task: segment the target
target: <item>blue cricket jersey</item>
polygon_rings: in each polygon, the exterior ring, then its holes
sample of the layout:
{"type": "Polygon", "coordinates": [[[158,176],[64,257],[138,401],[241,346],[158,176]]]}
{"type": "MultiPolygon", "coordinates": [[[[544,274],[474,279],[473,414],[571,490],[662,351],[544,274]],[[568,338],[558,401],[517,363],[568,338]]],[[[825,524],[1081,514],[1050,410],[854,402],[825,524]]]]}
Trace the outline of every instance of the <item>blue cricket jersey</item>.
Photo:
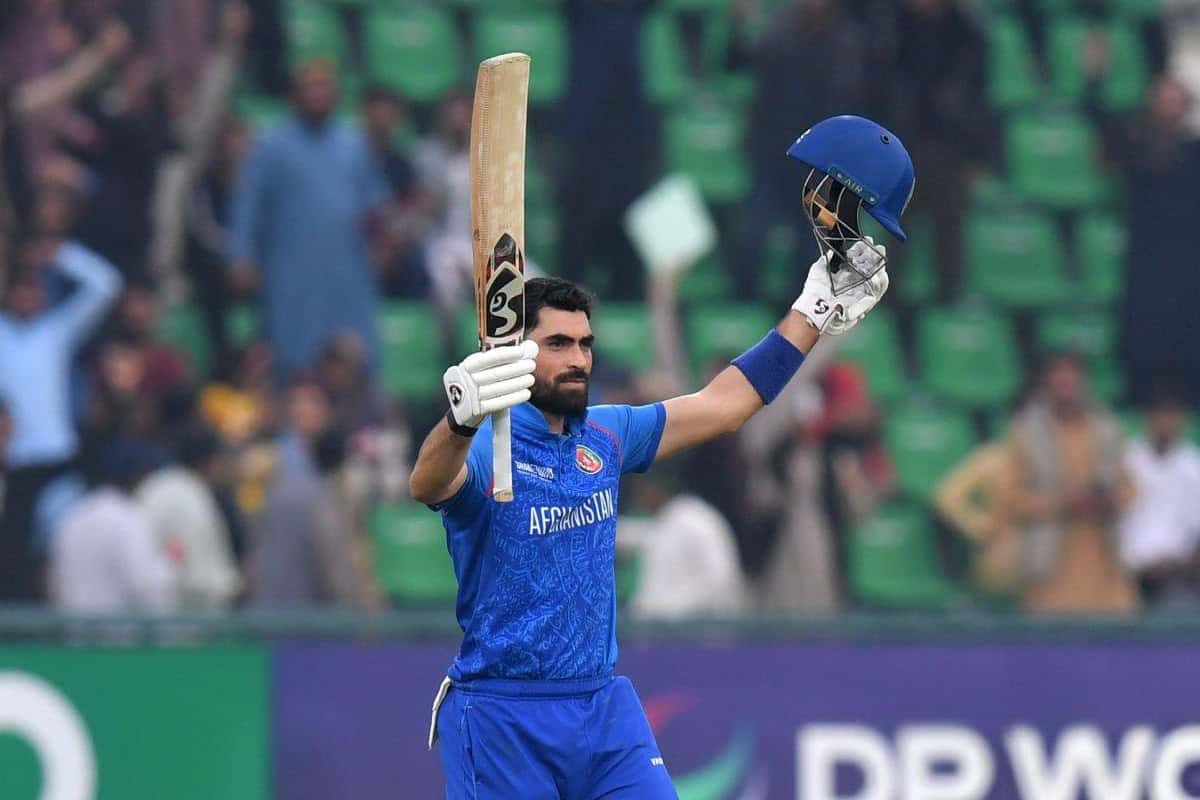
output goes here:
{"type": "Polygon", "coordinates": [[[541,412],[528,403],[512,408],[513,502],[497,503],[492,500],[492,439],[490,418],[474,438],[467,460],[468,478],[456,495],[432,507],[441,511],[458,584],[457,616],[465,637],[449,675],[455,681],[483,678],[534,679],[576,679],[611,674],[616,660],[615,538],[619,479],[624,472],[644,472],[655,459],[665,422],[665,409],[661,403],[635,407],[620,405],[591,407],[582,416],[566,418],[564,434],[551,433],[541,412]]]}

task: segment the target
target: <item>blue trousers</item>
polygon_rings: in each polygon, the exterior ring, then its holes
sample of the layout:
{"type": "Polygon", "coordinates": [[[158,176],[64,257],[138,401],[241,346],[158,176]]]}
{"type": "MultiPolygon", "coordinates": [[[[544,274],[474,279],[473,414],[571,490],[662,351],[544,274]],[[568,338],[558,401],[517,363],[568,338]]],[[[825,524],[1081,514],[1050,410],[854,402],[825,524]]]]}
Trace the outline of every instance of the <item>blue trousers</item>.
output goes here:
{"type": "Polygon", "coordinates": [[[580,681],[532,681],[480,680],[454,684],[438,712],[439,749],[447,787],[447,800],[679,800],[633,685],[625,677],[606,677],[580,681]]]}

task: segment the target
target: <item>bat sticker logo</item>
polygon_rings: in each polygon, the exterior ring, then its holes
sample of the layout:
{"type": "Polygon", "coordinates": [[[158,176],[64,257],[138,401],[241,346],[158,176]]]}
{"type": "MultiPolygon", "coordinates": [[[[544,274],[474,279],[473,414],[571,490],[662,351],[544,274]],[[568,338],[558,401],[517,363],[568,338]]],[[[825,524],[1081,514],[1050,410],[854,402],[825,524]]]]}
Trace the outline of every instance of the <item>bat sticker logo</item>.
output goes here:
{"type": "Polygon", "coordinates": [[[489,267],[491,275],[486,294],[487,319],[486,324],[486,337],[490,339],[505,338],[521,332],[524,326],[523,256],[512,236],[506,233],[497,242],[490,259],[489,267]]]}

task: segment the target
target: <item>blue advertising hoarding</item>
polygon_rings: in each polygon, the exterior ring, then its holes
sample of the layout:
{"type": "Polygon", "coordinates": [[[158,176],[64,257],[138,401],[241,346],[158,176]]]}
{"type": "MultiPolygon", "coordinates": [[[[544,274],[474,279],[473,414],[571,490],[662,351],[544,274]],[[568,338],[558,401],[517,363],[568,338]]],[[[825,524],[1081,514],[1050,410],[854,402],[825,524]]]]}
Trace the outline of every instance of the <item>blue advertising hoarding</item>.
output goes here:
{"type": "MultiPolygon", "coordinates": [[[[1200,702],[1196,688],[1200,647],[1162,644],[737,644],[635,645],[622,649],[620,668],[637,686],[683,800],[850,800],[1014,798],[1022,800],[1123,800],[1200,798],[1200,702]]],[[[454,652],[448,645],[388,645],[310,644],[277,647],[273,665],[275,786],[281,800],[329,798],[434,798],[442,796],[437,755],[424,749],[432,696],[454,652]]]]}

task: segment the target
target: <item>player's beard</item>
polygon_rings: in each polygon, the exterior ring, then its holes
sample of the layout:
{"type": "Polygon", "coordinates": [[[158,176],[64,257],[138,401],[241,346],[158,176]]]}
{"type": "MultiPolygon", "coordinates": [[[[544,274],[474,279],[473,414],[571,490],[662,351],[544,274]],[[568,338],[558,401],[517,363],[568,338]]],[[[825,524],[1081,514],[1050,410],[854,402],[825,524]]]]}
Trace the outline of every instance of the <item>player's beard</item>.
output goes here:
{"type": "Polygon", "coordinates": [[[536,380],[531,392],[531,404],[543,412],[561,416],[578,416],[586,410],[588,401],[589,376],[581,371],[572,371],[556,376],[552,382],[536,380]],[[566,382],[579,380],[583,382],[566,382]]]}

